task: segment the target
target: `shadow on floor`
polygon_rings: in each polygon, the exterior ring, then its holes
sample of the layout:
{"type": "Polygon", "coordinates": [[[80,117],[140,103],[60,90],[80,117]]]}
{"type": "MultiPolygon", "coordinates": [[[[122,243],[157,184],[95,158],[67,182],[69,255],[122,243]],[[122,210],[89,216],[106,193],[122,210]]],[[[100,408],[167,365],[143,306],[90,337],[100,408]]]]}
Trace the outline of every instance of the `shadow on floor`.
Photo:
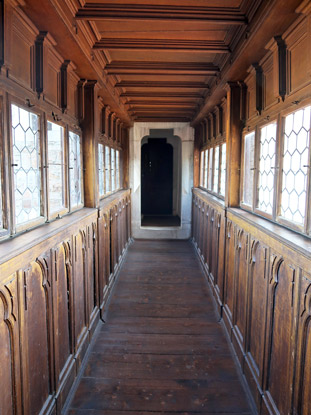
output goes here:
{"type": "Polygon", "coordinates": [[[169,215],[143,215],[142,218],[141,222],[141,226],[146,227],[151,227],[149,226],[158,227],[171,227],[180,226],[180,217],[176,215],[177,216],[169,215]]]}

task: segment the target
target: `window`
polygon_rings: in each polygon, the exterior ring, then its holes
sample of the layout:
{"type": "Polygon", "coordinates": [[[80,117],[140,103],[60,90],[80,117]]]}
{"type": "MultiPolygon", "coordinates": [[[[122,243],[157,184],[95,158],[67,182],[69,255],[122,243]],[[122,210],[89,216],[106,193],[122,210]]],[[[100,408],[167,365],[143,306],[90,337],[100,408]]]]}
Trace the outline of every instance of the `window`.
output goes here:
{"type": "Polygon", "coordinates": [[[209,155],[209,150],[205,150],[205,154],[204,167],[204,180],[203,185],[206,189],[207,186],[208,180],[208,171],[209,155]]]}
{"type": "Polygon", "coordinates": [[[219,146],[216,146],[215,148],[214,161],[214,172],[213,185],[213,189],[215,193],[218,193],[219,177],[219,146]]]}
{"type": "Polygon", "coordinates": [[[205,158],[205,152],[203,151],[201,151],[200,158],[200,186],[205,187],[204,184],[204,178],[205,158]]]}
{"type": "Polygon", "coordinates": [[[242,188],[242,206],[283,224],[301,232],[310,233],[307,227],[311,219],[311,215],[309,203],[310,196],[309,192],[310,184],[310,138],[311,106],[309,105],[280,117],[280,123],[279,128],[281,133],[277,135],[278,127],[277,122],[272,122],[255,131],[244,136],[244,146],[242,188]],[[258,157],[254,156],[256,146],[258,146],[258,157]],[[257,200],[254,207],[253,200],[257,200]]]}
{"type": "Polygon", "coordinates": [[[121,185],[120,187],[120,153],[117,149],[116,151],[116,188],[117,190],[120,189],[121,185]]]}
{"type": "Polygon", "coordinates": [[[12,143],[12,156],[13,178],[14,183],[13,188],[15,216],[15,223],[17,227],[28,222],[33,221],[41,216],[41,197],[40,148],[39,125],[39,119],[38,115],[12,104],[11,109],[12,143]]]}
{"type": "Polygon", "coordinates": [[[242,203],[252,207],[253,201],[253,193],[254,175],[254,171],[255,141],[255,132],[251,132],[244,136],[243,144],[244,148],[243,174],[243,182],[242,203]]]}
{"type": "Polygon", "coordinates": [[[309,164],[309,147],[310,125],[310,114],[311,106],[300,110],[288,115],[285,120],[282,155],[283,164],[282,169],[281,207],[281,216],[290,221],[291,221],[303,226],[306,213],[307,192],[309,164]]]}
{"type": "Polygon", "coordinates": [[[105,192],[106,194],[110,192],[111,191],[110,182],[110,148],[107,146],[105,146],[105,192]]]}
{"type": "Polygon", "coordinates": [[[271,123],[260,129],[260,152],[259,161],[258,184],[258,200],[257,205],[258,209],[271,215],[272,213],[274,202],[274,179],[276,167],[276,137],[277,123],[271,123]]]}
{"type": "Polygon", "coordinates": [[[213,148],[210,148],[209,151],[209,160],[208,177],[208,181],[207,188],[208,190],[212,190],[213,176],[213,148]]]}
{"type": "Polygon", "coordinates": [[[111,175],[111,190],[112,192],[116,190],[115,183],[115,151],[112,147],[111,149],[111,167],[110,171],[111,175]]]}
{"type": "Polygon", "coordinates": [[[70,206],[72,210],[78,207],[82,204],[82,168],[81,145],[81,140],[79,135],[69,130],[69,170],[70,192],[70,206]]]}
{"type": "Polygon", "coordinates": [[[104,196],[105,194],[105,174],[104,155],[104,146],[103,144],[99,144],[98,146],[98,150],[99,174],[99,193],[100,197],[104,196]]]}
{"type": "Polygon", "coordinates": [[[226,180],[226,143],[223,143],[221,146],[221,158],[220,177],[220,192],[219,190],[220,195],[225,196],[226,180]]]}
{"type": "Polygon", "coordinates": [[[54,123],[48,121],[47,126],[47,137],[48,159],[48,184],[49,206],[49,216],[53,215],[62,211],[66,208],[66,200],[65,157],[64,128],[54,123]]]}

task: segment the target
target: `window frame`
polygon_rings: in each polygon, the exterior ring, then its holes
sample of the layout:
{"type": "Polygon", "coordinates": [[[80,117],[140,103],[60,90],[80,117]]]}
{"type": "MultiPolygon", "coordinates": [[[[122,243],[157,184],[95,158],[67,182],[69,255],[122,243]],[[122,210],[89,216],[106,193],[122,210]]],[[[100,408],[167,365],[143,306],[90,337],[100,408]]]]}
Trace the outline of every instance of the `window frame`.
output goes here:
{"type": "Polygon", "coordinates": [[[8,140],[5,139],[5,137],[10,137],[10,133],[8,133],[10,130],[11,121],[9,118],[9,124],[6,122],[8,119],[6,102],[5,97],[5,93],[1,88],[0,93],[0,182],[1,180],[0,208],[2,211],[2,218],[3,226],[0,230],[0,241],[5,238],[9,236],[11,232],[11,217],[10,200],[11,200],[8,174],[7,167],[5,163],[5,155],[10,153],[8,140]],[[4,197],[4,195],[8,195],[8,197],[4,197]]]}
{"type": "Polygon", "coordinates": [[[14,96],[8,96],[8,112],[7,116],[8,128],[8,134],[9,144],[8,148],[9,162],[9,185],[10,221],[10,234],[15,235],[24,231],[36,227],[46,222],[46,208],[45,177],[43,163],[44,163],[45,145],[45,130],[44,111],[43,111],[35,106],[30,107],[26,105],[24,101],[14,96]],[[39,119],[39,145],[40,151],[39,158],[40,164],[39,168],[40,172],[40,217],[26,222],[19,225],[16,224],[16,210],[15,206],[14,177],[13,145],[12,126],[12,105],[15,105],[24,110],[37,115],[39,119]]]}
{"type": "Polygon", "coordinates": [[[46,116],[45,125],[45,142],[46,150],[44,156],[44,168],[46,171],[46,201],[47,217],[47,221],[50,221],[54,219],[59,218],[68,213],[69,213],[69,198],[70,200],[69,191],[69,153],[68,149],[69,145],[68,141],[69,139],[68,125],[61,121],[55,121],[51,116],[46,116]],[[50,212],[49,186],[49,179],[48,146],[48,131],[47,127],[49,122],[63,128],[63,136],[64,150],[63,154],[64,166],[63,178],[64,188],[64,206],[60,209],[54,212],[50,212]]]}
{"type": "Polygon", "coordinates": [[[257,168],[256,164],[257,154],[256,143],[257,131],[257,127],[252,128],[248,131],[243,132],[242,136],[241,151],[242,156],[241,159],[241,167],[240,190],[240,206],[244,209],[252,212],[254,207],[256,203],[256,193],[255,189],[257,189],[257,168]],[[252,200],[251,205],[244,203],[243,199],[244,191],[244,178],[245,172],[244,168],[245,142],[245,137],[250,134],[254,133],[254,153],[253,174],[253,181],[252,196],[252,200]]]}

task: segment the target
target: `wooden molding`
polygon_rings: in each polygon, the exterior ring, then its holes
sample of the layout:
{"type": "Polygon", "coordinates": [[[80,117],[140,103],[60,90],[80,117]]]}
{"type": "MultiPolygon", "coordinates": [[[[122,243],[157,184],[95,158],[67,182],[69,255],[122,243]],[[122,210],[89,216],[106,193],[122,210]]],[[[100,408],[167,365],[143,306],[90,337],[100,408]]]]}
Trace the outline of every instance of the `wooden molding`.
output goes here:
{"type": "Polygon", "coordinates": [[[257,63],[256,62],[253,66],[255,70],[256,84],[256,111],[257,109],[259,116],[262,112],[263,108],[263,71],[261,66],[257,63]]]}
{"type": "Polygon", "coordinates": [[[278,58],[279,80],[279,94],[283,101],[285,100],[285,96],[287,92],[287,47],[285,41],[283,40],[281,36],[276,36],[275,39],[277,43],[278,49],[278,58]]]}
{"type": "Polygon", "coordinates": [[[98,4],[90,3],[79,9],[76,15],[76,19],[83,19],[94,20],[101,19],[118,20],[122,19],[131,20],[153,19],[160,20],[167,20],[171,21],[182,20],[194,21],[199,20],[215,24],[238,25],[243,25],[247,23],[246,16],[237,8],[209,7],[172,6],[160,5],[155,6],[143,4],[102,4],[98,4]]]}
{"type": "Polygon", "coordinates": [[[184,74],[196,76],[199,75],[203,75],[216,76],[220,71],[219,67],[211,63],[176,62],[154,62],[132,61],[118,61],[106,65],[105,68],[110,75],[138,74],[151,75],[156,75],[163,74],[167,75],[184,74]]]}
{"type": "Polygon", "coordinates": [[[121,93],[120,96],[122,98],[156,98],[154,97],[161,98],[165,98],[192,99],[203,99],[204,97],[200,94],[196,92],[151,92],[147,90],[148,91],[139,91],[131,92],[133,91],[121,93]]]}
{"type": "Polygon", "coordinates": [[[0,70],[3,65],[4,63],[4,0],[0,0],[0,70]]]}
{"type": "Polygon", "coordinates": [[[130,87],[139,88],[175,88],[191,88],[204,89],[208,89],[209,87],[208,85],[202,82],[183,82],[155,81],[122,81],[115,84],[115,87],[126,88],[132,88],[130,87]]]}
{"type": "Polygon", "coordinates": [[[47,31],[40,31],[40,32],[36,39],[35,44],[35,91],[37,92],[38,96],[39,97],[43,91],[43,75],[44,71],[43,64],[44,64],[43,59],[44,59],[43,54],[43,42],[47,35],[47,31]]]}
{"type": "Polygon", "coordinates": [[[230,52],[229,46],[222,42],[217,41],[195,40],[163,39],[159,40],[151,39],[122,39],[113,38],[109,39],[102,39],[94,44],[93,49],[105,49],[128,50],[179,50],[192,52],[228,53],[230,52]]]}
{"type": "Polygon", "coordinates": [[[67,108],[68,88],[68,84],[67,69],[70,62],[69,60],[65,60],[60,69],[60,106],[62,110],[63,114],[65,112],[67,108]]]}

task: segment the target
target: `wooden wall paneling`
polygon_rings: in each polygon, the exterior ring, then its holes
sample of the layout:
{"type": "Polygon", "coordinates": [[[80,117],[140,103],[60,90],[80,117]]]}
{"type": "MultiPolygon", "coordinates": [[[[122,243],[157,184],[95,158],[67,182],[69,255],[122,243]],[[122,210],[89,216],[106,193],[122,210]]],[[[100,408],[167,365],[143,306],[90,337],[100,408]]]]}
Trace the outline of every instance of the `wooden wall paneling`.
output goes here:
{"type": "Polygon", "coordinates": [[[298,330],[297,343],[298,347],[297,352],[297,358],[295,382],[295,397],[293,415],[307,415],[311,413],[311,275],[302,271],[300,277],[299,302],[298,325],[298,330]]]}
{"type": "Polygon", "coordinates": [[[247,321],[246,352],[244,370],[253,394],[258,409],[260,408],[261,398],[263,392],[264,354],[265,346],[266,318],[267,302],[268,274],[268,259],[269,249],[260,241],[255,239],[251,239],[250,244],[249,273],[249,288],[248,292],[247,321]]]}
{"type": "Polygon", "coordinates": [[[108,225],[106,216],[103,210],[99,210],[98,225],[97,227],[98,231],[98,278],[99,300],[99,304],[100,310],[102,310],[108,285],[108,280],[106,272],[107,264],[107,257],[106,253],[107,249],[107,229],[108,225]]]}
{"type": "Polygon", "coordinates": [[[247,309],[248,285],[248,269],[249,247],[249,235],[244,229],[236,228],[236,239],[235,250],[236,248],[235,257],[235,264],[234,293],[233,324],[233,335],[232,340],[241,365],[243,364],[243,362],[245,351],[245,345],[247,309]]]}
{"type": "Polygon", "coordinates": [[[217,290],[218,282],[218,274],[219,252],[219,239],[221,216],[217,209],[215,209],[214,212],[212,235],[212,251],[211,249],[212,254],[210,272],[210,278],[212,282],[215,295],[217,290]]]}
{"type": "Polygon", "coordinates": [[[125,240],[125,236],[126,218],[126,204],[125,199],[122,199],[121,204],[122,213],[121,232],[121,255],[123,255],[125,250],[125,244],[126,244],[125,240]]]}
{"type": "Polygon", "coordinates": [[[203,241],[204,230],[203,226],[204,220],[204,202],[200,200],[199,203],[199,229],[198,242],[199,252],[202,259],[203,259],[202,241],[203,241]]]}
{"type": "Polygon", "coordinates": [[[192,235],[193,241],[196,247],[196,228],[197,212],[196,201],[196,197],[193,193],[192,198],[192,235]]]}
{"type": "Polygon", "coordinates": [[[19,297],[20,307],[21,353],[22,359],[21,363],[22,367],[22,383],[23,409],[25,414],[50,414],[55,404],[55,385],[54,381],[53,348],[52,305],[51,278],[51,259],[49,254],[44,254],[35,261],[31,262],[28,267],[24,268],[20,275],[19,297]]]}
{"type": "Polygon", "coordinates": [[[270,264],[268,300],[268,324],[266,332],[265,377],[264,382],[263,408],[262,414],[286,414],[291,413],[292,408],[293,388],[293,373],[295,353],[294,348],[297,314],[296,314],[298,291],[298,270],[296,266],[289,261],[272,251],[270,254],[270,264]]]}
{"type": "Polygon", "coordinates": [[[55,48],[56,44],[55,40],[50,36],[52,35],[47,34],[44,40],[44,49],[43,53],[44,59],[43,66],[44,64],[43,81],[43,86],[44,100],[50,103],[55,106],[61,107],[60,90],[60,73],[61,67],[64,61],[60,55],[55,48]]]}
{"type": "Polygon", "coordinates": [[[217,241],[213,239],[214,234],[215,218],[215,208],[210,206],[209,209],[209,215],[208,219],[209,221],[207,234],[208,239],[210,242],[208,246],[207,256],[208,260],[209,278],[212,285],[213,287],[214,283],[214,263],[216,258],[213,257],[214,251],[214,247],[215,243],[217,246],[217,241]]]}
{"type": "Polygon", "coordinates": [[[288,65],[287,69],[288,89],[288,94],[294,93],[310,83],[311,67],[311,54],[309,45],[310,45],[311,38],[310,21],[308,17],[304,17],[299,23],[299,24],[283,37],[287,47],[287,53],[288,65]]]}
{"type": "Polygon", "coordinates": [[[67,68],[67,113],[73,117],[77,119],[78,119],[78,92],[77,85],[78,87],[79,78],[76,73],[76,67],[73,62],[70,62],[67,68]]]}
{"type": "Polygon", "coordinates": [[[207,261],[206,249],[207,245],[208,237],[207,231],[208,227],[208,222],[207,224],[208,218],[208,213],[209,207],[207,203],[204,203],[203,207],[203,211],[202,213],[203,217],[202,230],[203,235],[202,240],[202,260],[205,267],[206,267],[207,261]]]}
{"type": "Polygon", "coordinates": [[[110,209],[110,275],[110,279],[113,277],[116,263],[115,245],[116,235],[116,216],[115,207],[114,207],[110,209]]]}
{"type": "Polygon", "coordinates": [[[128,197],[127,210],[128,214],[127,215],[127,242],[131,242],[130,241],[132,237],[131,228],[131,199],[132,198],[128,197]]]}
{"type": "Polygon", "coordinates": [[[10,27],[5,28],[5,35],[8,38],[9,50],[6,54],[7,60],[6,64],[9,69],[8,74],[9,78],[28,89],[34,88],[34,47],[36,38],[39,32],[29,19],[24,14],[19,7],[13,9],[10,9],[11,19],[6,20],[10,22],[10,27]]]}
{"type": "Polygon", "coordinates": [[[218,262],[217,279],[217,283],[215,287],[216,297],[218,308],[219,314],[222,315],[222,308],[224,300],[224,287],[225,265],[226,235],[226,217],[222,212],[219,216],[219,232],[218,255],[218,262]]]}
{"type": "Polygon", "coordinates": [[[87,292],[88,297],[87,302],[87,325],[89,330],[90,338],[91,338],[93,334],[99,319],[98,294],[98,280],[97,257],[97,224],[94,222],[87,225],[86,231],[87,247],[87,272],[86,276],[87,292]]]}
{"type": "Polygon", "coordinates": [[[204,254],[204,255],[205,260],[204,265],[208,276],[209,270],[209,251],[211,242],[209,238],[209,232],[210,226],[209,217],[211,209],[210,206],[207,205],[204,215],[205,217],[205,226],[204,231],[205,235],[204,254]]]}
{"type": "Polygon", "coordinates": [[[276,69],[274,65],[274,57],[272,51],[268,51],[264,58],[258,63],[262,67],[263,73],[263,106],[264,110],[268,110],[268,109],[277,104],[277,96],[275,93],[276,89],[275,84],[275,75],[274,73],[276,69]]]}
{"type": "Polygon", "coordinates": [[[89,288],[87,282],[87,239],[86,230],[83,226],[73,237],[73,249],[74,253],[73,268],[73,285],[74,299],[73,304],[74,308],[73,312],[74,316],[74,334],[75,354],[75,358],[77,362],[77,368],[79,368],[86,351],[88,344],[88,319],[87,315],[88,309],[88,290],[89,288]]]}
{"type": "Polygon", "coordinates": [[[0,388],[1,392],[0,397],[0,413],[7,415],[22,415],[21,384],[20,358],[19,341],[19,332],[18,287],[18,273],[16,272],[0,285],[0,354],[1,358],[0,363],[0,388]]]}
{"type": "Polygon", "coordinates": [[[73,315],[74,303],[73,290],[72,251],[72,243],[70,239],[64,241],[54,248],[52,250],[53,280],[53,305],[54,359],[57,411],[59,413],[64,404],[66,398],[75,379],[74,342],[73,334],[74,324],[73,315]]]}
{"type": "Polygon", "coordinates": [[[256,102],[256,73],[255,69],[252,65],[248,70],[249,74],[245,80],[246,81],[244,81],[247,87],[247,97],[246,112],[246,116],[247,120],[249,120],[253,118],[257,115],[256,102]]]}
{"type": "Polygon", "coordinates": [[[224,297],[224,301],[223,316],[225,324],[229,334],[231,335],[232,324],[232,316],[234,304],[234,288],[235,266],[235,227],[232,221],[227,220],[226,229],[226,272],[225,276],[224,297]]]}
{"type": "Polygon", "coordinates": [[[122,251],[122,226],[123,218],[122,199],[118,204],[117,208],[118,214],[118,218],[117,241],[117,262],[120,263],[122,251]]]}

